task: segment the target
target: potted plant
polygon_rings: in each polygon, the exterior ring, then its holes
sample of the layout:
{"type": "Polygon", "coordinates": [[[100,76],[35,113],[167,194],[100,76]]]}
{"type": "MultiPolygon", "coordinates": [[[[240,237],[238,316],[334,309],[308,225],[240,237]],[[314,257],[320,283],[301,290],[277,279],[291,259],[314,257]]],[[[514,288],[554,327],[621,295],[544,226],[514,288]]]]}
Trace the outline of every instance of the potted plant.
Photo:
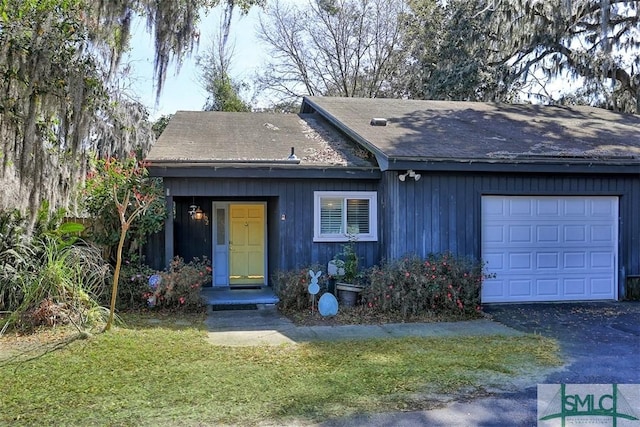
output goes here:
{"type": "Polygon", "coordinates": [[[336,288],[341,304],[348,307],[355,305],[357,298],[364,288],[360,283],[361,275],[359,268],[359,260],[355,248],[355,239],[350,239],[349,243],[345,244],[341,253],[335,256],[333,262],[336,267],[336,288]]]}

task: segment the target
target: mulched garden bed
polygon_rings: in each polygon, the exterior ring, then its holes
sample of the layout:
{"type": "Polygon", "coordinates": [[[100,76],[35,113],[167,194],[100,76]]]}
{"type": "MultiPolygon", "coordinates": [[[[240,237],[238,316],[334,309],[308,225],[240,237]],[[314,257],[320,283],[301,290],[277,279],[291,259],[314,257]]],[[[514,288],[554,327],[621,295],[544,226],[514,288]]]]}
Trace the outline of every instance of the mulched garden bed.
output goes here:
{"type": "Polygon", "coordinates": [[[484,314],[480,312],[475,316],[450,316],[438,315],[434,313],[425,313],[420,316],[415,316],[404,319],[401,313],[381,314],[373,313],[364,306],[358,306],[354,307],[342,307],[336,316],[328,317],[323,317],[316,311],[279,311],[285,316],[298,326],[330,326],[349,325],[368,324],[409,323],[443,322],[471,320],[483,318],[484,314]]]}

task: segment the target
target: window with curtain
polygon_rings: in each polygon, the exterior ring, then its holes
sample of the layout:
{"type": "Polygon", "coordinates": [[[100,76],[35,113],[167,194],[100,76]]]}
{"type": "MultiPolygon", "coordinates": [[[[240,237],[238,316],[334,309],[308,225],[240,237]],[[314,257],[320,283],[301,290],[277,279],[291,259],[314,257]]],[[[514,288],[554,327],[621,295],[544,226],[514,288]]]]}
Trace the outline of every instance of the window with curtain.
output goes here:
{"type": "Polygon", "coordinates": [[[351,238],[361,241],[377,241],[377,196],[375,192],[314,192],[314,241],[347,241],[351,238]]]}

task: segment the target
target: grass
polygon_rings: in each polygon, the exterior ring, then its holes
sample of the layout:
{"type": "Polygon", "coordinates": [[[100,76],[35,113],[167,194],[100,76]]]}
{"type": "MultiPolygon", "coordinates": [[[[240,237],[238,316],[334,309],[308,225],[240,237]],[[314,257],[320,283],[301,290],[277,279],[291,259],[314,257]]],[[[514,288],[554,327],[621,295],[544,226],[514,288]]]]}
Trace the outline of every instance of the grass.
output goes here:
{"type": "Polygon", "coordinates": [[[416,338],[360,341],[309,343],[276,347],[217,347],[207,343],[201,316],[192,316],[176,324],[174,317],[161,318],[151,325],[144,315],[124,319],[128,326],[117,327],[108,333],[73,341],[53,352],[30,353],[31,357],[0,359],[0,425],[203,425],[301,422],[312,422],[359,412],[372,412],[428,408],[438,404],[441,394],[472,394],[481,392],[488,378],[506,378],[531,370],[548,368],[558,364],[558,347],[554,341],[538,336],[506,337],[465,337],[430,339],[416,338]]]}

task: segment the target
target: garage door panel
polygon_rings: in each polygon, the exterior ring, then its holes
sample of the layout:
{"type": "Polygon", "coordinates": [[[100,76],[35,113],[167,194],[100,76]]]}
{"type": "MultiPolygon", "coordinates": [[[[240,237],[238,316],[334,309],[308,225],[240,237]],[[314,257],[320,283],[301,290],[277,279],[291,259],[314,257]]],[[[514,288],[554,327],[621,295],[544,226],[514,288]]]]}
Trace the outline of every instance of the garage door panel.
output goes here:
{"type": "Polygon", "coordinates": [[[532,257],[532,253],[509,253],[508,259],[508,263],[507,267],[511,270],[520,273],[525,272],[529,273],[533,269],[532,257]]]}
{"type": "Polygon", "coordinates": [[[505,226],[500,224],[498,225],[492,225],[488,224],[485,231],[486,235],[487,242],[496,243],[506,243],[506,235],[505,226]]]}
{"type": "Polygon", "coordinates": [[[558,279],[540,279],[536,281],[537,295],[542,297],[549,298],[557,298],[560,294],[560,283],[558,279]]]}
{"type": "Polygon", "coordinates": [[[530,225],[509,225],[508,228],[508,242],[519,243],[524,243],[529,244],[533,242],[532,235],[533,237],[532,228],[530,225]]]}
{"type": "Polygon", "coordinates": [[[615,241],[615,231],[613,226],[609,225],[594,225],[589,228],[592,242],[603,243],[609,243],[615,241]]]}
{"type": "Polygon", "coordinates": [[[526,199],[515,199],[513,200],[507,200],[508,206],[507,211],[511,217],[529,217],[533,211],[531,201],[526,199]]]}
{"type": "Polygon", "coordinates": [[[586,294],[587,288],[586,278],[574,278],[570,279],[564,279],[564,295],[571,297],[581,297],[586,294]]]}
{"type": "Polygon", "coordinates": [[[486,215],[490,217],[499,217],[504,216],[506,207],[506,200],[498,198],[493,198],[484,200],[482,205],[483,215],[486,215]]]}
{"type": "Polygon", "coordinates": [[[560,230],[558,225],[538,225],[536,228],[536,238],[539,243],[555,243],[559,242],[560,230]]]}
{"type": "Polygon", "coordinates": [[[604,298],[609,298],[610,293],[611,289],[614,285],[612,277],[595,277],[590,280],[590,290],[593,295],[600,295],[604,298]]]}
{"type": "Polygon", "coordinates": [[[558,213],[559,213],[561,208],[559,200],[553,199],[544,199],[536,203],[536,212],[537,216],[541,217],[548,216],[553,217],[557,217],[558,213]]]}
{"type": "Polygon", "coordinates": [[[563,255],[563,269],[567,270],[576,269],[583,270],[587,267],[586,256],[585,252],[565,252],[563,255]]]}
{"type": "Polygon", "coordinates": [[[586,225],[577,225],[573,224],[571,225],[567,225],[563,227],[563,242],[570,243],[580,243],[582,244],[587,242],[587,229],[586,225]]]}
{"type": "Polygon", "coordinates": [[[525,297],[531,297],[533,294],[532,290],[533,288],[532,279],[521,279],[519,280],[511,280],[508,287],[509,295],[512,297],[516,297],[520,298],[525,297]]]}
{"type": "Polygon", "coordinates": [[[565,217],[578,216],[586,216],[588,209],[588,201],[584,199],[578,198],[574,198],[576,199],[564,200],[562,202],[564,206],[563,212],[565,217]]]}
{"type": "Polygon", "coordinates": [[[559,263],[560,255],[558,252],[539,252],[535,254],[536,258],[536,263],[535,265],[537,269],[550,270],[557,270],[560,266],[560,261],[559,263]]]}
{"type": "Polygon", "coordinates": [[[507,287],[506,283],[502,280],[498,279],[494,279],[489,282],[485,282],[482,289],[483,295],[483,299],[485,298],[490,301],[499,299],[505,294],[507,287]]]}
{"type": "Polygon", "coordinates": [[[590,257],[590,265],[592,269],[605,269],[608,271],[612,269],[614,265],[614,260],[610,252],[591,252],[590,257]]]}
{"type": "Polygon", "coordinates": [[[492,252],[494,253],[486,253],[483,258],[483,260],[487,265],[491,265],[491,268],[495,269],[500,270],[504,269],[506,264],[505,259],[506,253],[492,252]]]}
{"type": "Polygon", "coordinates": [[[482,258],[487,264],[487,273],[495,273],[496,277],[485,281],[482,291],[482,302],[555,301],[601,299],[615,299],[617,286],[616,267],[618,232],[617,221],[618,197],[536,196],[483,196],[482,201],[482,258]]]}
{"type": "Polygon", "coordinates": [[[617,216],[617,200],[613,200],[612,198],[605,198],[597,200],[592,199],[590,205],[589,216],[594,217],[598,217],[609,218],[613,216],[617,216]]]}

